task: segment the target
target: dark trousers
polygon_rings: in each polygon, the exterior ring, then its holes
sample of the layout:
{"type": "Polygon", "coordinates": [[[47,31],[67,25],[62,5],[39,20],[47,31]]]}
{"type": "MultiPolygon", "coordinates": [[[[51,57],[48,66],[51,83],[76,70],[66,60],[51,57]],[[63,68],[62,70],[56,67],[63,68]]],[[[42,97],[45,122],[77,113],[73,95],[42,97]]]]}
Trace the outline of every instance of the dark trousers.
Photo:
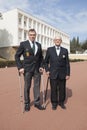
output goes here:
{"type": "Polygon", "coordinates": [[[34,73],[26,72],[24,75],[24,83],[25,81],[24,86],[24,98],[25,104],[30,104],[30,91],[32,79],[33,77],[33,82],[34,88],[33,86],[34,100],[34,104],[39,104],[40,102],[40,83],[41,77],[40,73],[35,71],[34,73]]]}
{"type": "Polygon", "coordinates": [[[61,102],[64,103],[66,95],[66,80],[64,79],[62,80],[58,78],[59,79],[50,79],[51,91],[51,102],[53,105],[57,105],[59,103],[57,102],[61,102]]]}

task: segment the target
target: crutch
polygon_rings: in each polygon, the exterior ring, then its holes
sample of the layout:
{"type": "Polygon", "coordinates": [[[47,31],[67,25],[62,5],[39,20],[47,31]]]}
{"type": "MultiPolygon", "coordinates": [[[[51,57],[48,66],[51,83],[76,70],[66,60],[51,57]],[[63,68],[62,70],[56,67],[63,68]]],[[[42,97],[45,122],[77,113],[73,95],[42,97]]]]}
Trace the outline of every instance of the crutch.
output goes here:
{"type": "Polygon", "coordinates": [[[22,110],[23,114],[24,112],[24,103],[22,91],[22,86],[21,75],[19,71],[19,81],[20,93],[20,99],[22,110]]]}
{"type": "Polygon", "coordinates": [[[46,108],[45,99],[44,86],[44,81],[43,74],[41,74],[41,84],[43,96],[43,104],[42,106],[45,110],[46,108]]]}

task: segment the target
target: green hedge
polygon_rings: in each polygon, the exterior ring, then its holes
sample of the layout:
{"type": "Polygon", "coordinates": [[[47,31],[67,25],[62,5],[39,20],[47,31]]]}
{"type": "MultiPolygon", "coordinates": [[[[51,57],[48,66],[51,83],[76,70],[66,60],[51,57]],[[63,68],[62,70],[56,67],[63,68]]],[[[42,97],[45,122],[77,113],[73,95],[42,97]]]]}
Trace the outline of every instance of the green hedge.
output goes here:
{"type": "Polygon", "coordinates": [[[84,61],[86,60],[80,59],[70,59],[70,62],[77,62],[84,61]]]}
{"type": "Polygon", "coordinates": [[[8,67],[12,67],[16,66],[16,62],[14,61],[0,61],[0,68],[3,68],[7,66],[8,67]]]}
{"type": "MultiPolygon", "coordinates": [[[[0,68],[3,68],[7,66],[8,67],[15,67],[16,66],[16,62],[14,61],[5,61],[1,60],[0,63],[0,68]]],[[[83,61],[85,60],[75,59],[71,60],[70,58],[70,62],[78,62],[83,61]]]]}

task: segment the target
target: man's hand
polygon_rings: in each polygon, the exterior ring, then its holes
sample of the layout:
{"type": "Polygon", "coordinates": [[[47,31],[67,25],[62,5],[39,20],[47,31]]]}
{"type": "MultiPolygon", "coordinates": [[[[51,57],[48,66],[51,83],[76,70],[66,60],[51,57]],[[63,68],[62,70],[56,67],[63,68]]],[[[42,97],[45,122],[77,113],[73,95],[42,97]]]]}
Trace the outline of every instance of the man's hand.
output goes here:
{"type": "Polygon", "coordinates": [[[48,77],[50,76],[50,72],[48,70],[46,73],[48,77]]]}
{"type": "Polygon", "coordinates": [[[40,74],[41,73],[45,72],[44,71],[44,70],[41,66],[39,69],[40,74]]]}
{"type": "Polygon", "coordinates": [[[19,71],[20,74],[24,74],[24,68],[21,68],[19,71]]]}
{"type": "Polygon", "coordinates": [[[66,79],[67,81],[70,77],[71,76],[66,76],[66,79]]]}

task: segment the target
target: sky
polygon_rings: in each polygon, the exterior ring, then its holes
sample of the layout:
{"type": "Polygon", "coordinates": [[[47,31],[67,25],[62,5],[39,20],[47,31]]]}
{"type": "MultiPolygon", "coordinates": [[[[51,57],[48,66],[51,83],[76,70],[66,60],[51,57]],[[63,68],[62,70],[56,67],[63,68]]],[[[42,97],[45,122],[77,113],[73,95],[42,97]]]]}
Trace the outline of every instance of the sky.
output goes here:
{"type": "Polygon", "coordinates": [[[87,40],[87,1],[85,0],[23,0],[25,1],[19,0],[0,0],[0,12],[2,13],[12,9],[17,8],[21,9],[30,14],[31,14],[36,17],[55,27],[68,34],[69,35],[71,40],[73,37],[79,37],[79,41],[82,42],[86,40],[87,40]]]}

